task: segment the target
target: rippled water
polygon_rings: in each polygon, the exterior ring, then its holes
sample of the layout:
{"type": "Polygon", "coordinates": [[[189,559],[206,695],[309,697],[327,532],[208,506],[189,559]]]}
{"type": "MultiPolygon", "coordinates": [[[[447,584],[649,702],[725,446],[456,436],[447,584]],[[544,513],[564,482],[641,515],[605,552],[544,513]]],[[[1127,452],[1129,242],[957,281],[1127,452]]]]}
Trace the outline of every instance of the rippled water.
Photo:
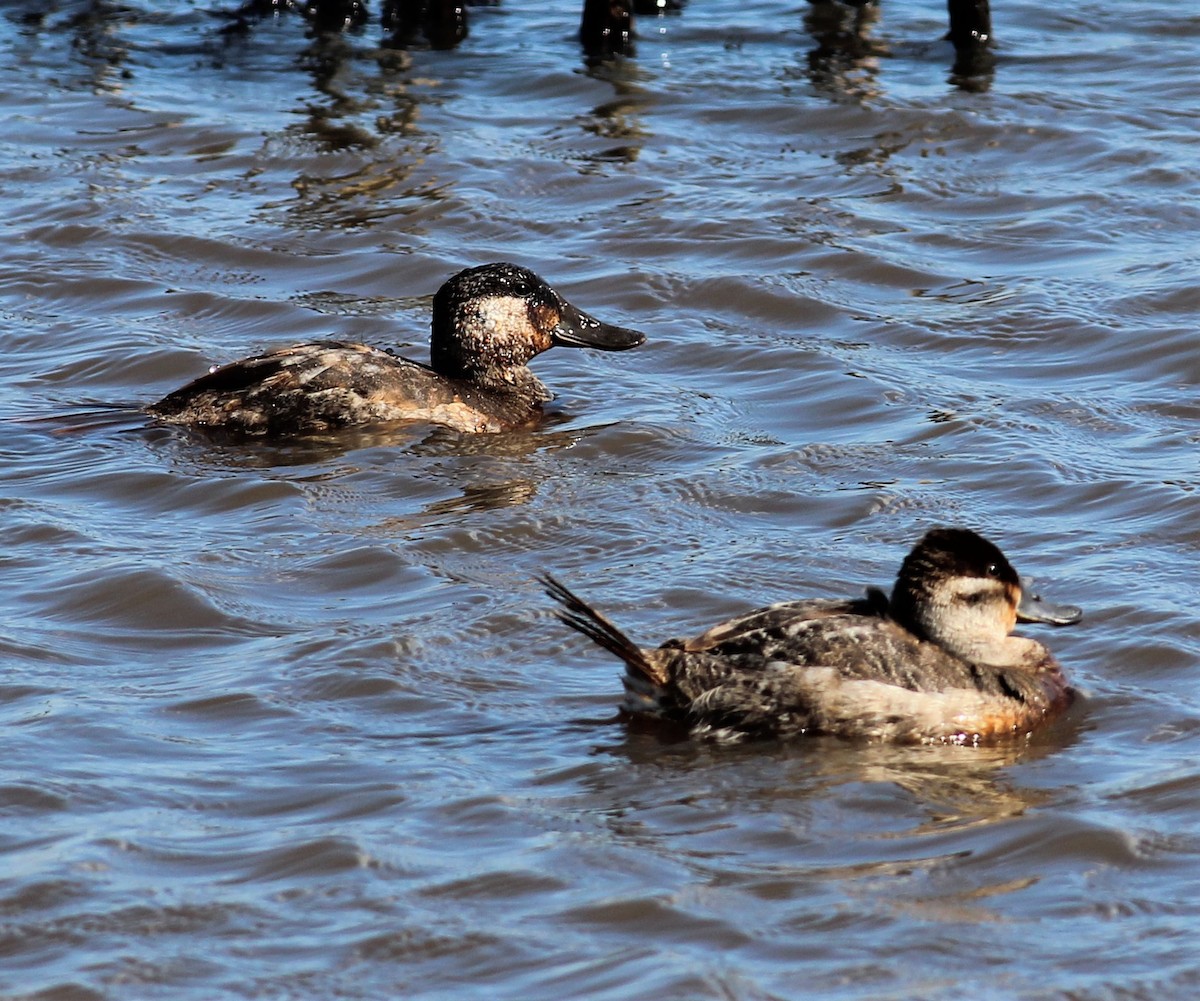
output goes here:
{"type": "Polygon", "coordinates": [[[637,57],[588,69],[575,43],[575,3],[475,7],[469,39],[454,52],[382,50],[377,27],[315,39],[291,16],[228,37],[206,3],[10,3],[1,9],[0,300],[3,761],[0,789],[0,990],[5,998],[735,998],[1191,998],[1200,987],[1200,719],[1196,569],[1200,545],[1200,361],[1195,326],[1200,215],[1200,19],[1183,5],[1114,0],[1067,5],[997,2],[998,65],[988,78],[954,79],[940,0],[890,2],[868,18],[865,55],[831,49],[841,11],[758,0],[697,0],[662,20],[643,19],[637,57]],[[1083,625],[1043,634],[1087,696],[1067,718],[1021,750],[862,747],[830,740],[716,749],[617,722],[620,665],[558,625],[532,577],[550,568],[647,642],[695,631],[752,604],[887,584],[912,540],[937,521],[982,528],[1055,597],[1087,608],[1083,625]],[[221,444],[147,422],[138,409],[211,365],[281,341],[334,334],[424,355],[431,293],[455,269],[500,258],[531,266],[582,307],[650,335],[635,353],[551,352],[535,368],[560,397],[540,429],[479,439],[428,428],[275,446],[221,444]]]}

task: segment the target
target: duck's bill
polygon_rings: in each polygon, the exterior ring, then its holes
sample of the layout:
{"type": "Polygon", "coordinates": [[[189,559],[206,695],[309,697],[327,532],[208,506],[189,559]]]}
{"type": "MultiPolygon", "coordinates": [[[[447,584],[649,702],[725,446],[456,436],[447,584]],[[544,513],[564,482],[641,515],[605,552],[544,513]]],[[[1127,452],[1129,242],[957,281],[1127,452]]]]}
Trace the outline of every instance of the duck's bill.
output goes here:
{"type": "Polygon", "coordinates": [[[612,351],[625,350],[642,344],[646,338],[638,331],[605,323],[574,307],[564,303],[560,313],[560,321],[551,333],[555,346],[586,347],[612,351]]]}
{"type": "Polygon", "coordinates": [[[1022,597],[1017,609],[1017,616],[1021,621],[1057,625],[1071,625],[1081,620],[1083,613],[1078,606],[1055,604],[1046,600],[1033,586],[1032,580],[1022,579],[1022,597]]]}

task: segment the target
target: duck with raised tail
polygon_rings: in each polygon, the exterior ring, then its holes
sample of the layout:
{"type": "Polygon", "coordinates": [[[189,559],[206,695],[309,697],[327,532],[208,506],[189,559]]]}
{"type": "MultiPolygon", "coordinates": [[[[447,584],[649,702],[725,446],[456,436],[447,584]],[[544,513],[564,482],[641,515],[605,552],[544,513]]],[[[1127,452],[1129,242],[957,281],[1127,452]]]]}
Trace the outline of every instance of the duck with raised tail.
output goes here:
{"type": "Polygon", "coordinates": [[[686,723],[692,733],[727,740],[820,733],[882,741],[976,743],[1022,738],[1070,705],[1075,694],[1056,660],[1042,643],[1010,634],[1018,619],[1062,625],[1077,622],[1083,613],[1073,606],[1054,606],[1023,589],[1019,576],[998,548],[973,531],[958,528],[937,528],[927,532],[903,561],[890,598],[875,588],[858,600],[806,600],[776,604],[732,619],[687,640],[671,640],[656,648],[642,648],[611,622],[549,574],[541,578],[561,620],[625,662],[625,710],[686,723]]]}
{"type": "Polygon", "coordinates": [[[294,345],[219,366],[150,406],[147,411],[164,422],[253,436],[292,436],[401,421],[437,423],[465,432],[500,432],[532,421],[552,395],[526,364],[553,345],[616,351],[637,347],[646,337],[638,331],[604,323],[571,305],[532,270],[503,261],[461,271],[443,284],[433,301],[430,365],[425,365],[367,345],[330,340],[294,345]]]}

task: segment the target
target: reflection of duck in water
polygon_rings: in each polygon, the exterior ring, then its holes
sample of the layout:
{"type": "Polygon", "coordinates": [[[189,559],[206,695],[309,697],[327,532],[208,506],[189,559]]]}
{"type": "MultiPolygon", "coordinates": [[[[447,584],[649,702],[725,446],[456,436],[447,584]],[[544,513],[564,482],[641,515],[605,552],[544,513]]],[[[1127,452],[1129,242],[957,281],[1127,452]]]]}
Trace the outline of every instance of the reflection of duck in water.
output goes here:
{"type": "Polygon", "coordinates": [[[636,331],[606,324],[573,307],[532,271],[512,264],[498,263],[465,270],[450,278],[434,296],[430,367],[366,345],[329,341],[299,344],[220,366],[147,408],[162,421],[253,435],[297,435],[393,421],[431,422],[467,432],[496,432],[524,424],[536,416],[552,395],[526,365],[533,357],[555,345],[622,350],[642,344],[644,336],[636,331]]]}
{"type": "Polygon", "coordinates": [[[544,579],[549,595],[564,607],[557,613],[563,621],[627,663],[625,709],[686,722],[694,732],[726,739],[822,733],[879,740],[972,743],[1025,735],[1040,722],[1069,706],[1074,694],[1050,652],[1038,642],[1009,634],[1018,618],[1065,625],[1081,618],[1078,608],[1050,606],[1023,592],[1018,575],[997,547],[970,530],[941,528],[928,532],[904,560],[890,598],[874,588],[860,600],[810,600],[777,604],[722,623],[690,640],[672,640],[655,649],[640,648],[619,629],[548,574],[544,579]]]}

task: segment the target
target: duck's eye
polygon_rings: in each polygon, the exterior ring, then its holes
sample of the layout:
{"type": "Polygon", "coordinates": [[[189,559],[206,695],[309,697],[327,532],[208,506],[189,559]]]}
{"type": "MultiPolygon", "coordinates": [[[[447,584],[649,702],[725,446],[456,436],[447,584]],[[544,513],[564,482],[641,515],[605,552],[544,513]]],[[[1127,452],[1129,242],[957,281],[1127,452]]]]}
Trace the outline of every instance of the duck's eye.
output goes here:
{"type": "Polygon", "coordinates": [[[512,291],[515,296],[524,298],[529,296],[532,292],[532,288],[528,282],[524,280],[517,280],[512,285],[512,291]]]}
{"type": "Polygon", "coordinates": [[[988,577],[999,577],[999,569],[998,565],[994,563],[991,563],[987,565],[985,572],[988,577]]]}

